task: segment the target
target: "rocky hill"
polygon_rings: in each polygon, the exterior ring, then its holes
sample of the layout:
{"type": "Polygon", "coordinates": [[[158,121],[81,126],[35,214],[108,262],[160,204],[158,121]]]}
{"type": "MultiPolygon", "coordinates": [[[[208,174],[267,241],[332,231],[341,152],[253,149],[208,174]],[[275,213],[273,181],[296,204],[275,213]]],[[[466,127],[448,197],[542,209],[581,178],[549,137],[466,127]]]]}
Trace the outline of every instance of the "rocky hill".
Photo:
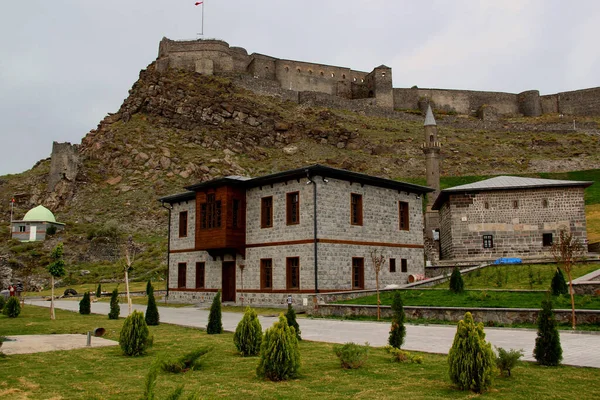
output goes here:
{"type": "MultiPolygon", "coordinates": [[[[165,265],[167,214],[156,199],[161,196],[182,191],[185,185],[225,175],[259,175],[315,163],[320,163],[389,178],[424,183],[424,158],[420,149],[423,135],[423,117],[418,110],[368,114],[302,105],[272,97],[260,96],[237,86],[235,77],[215,77],[177,70],[158,73],[153,63],[143,71],[118,112],[109,115],[74,148],[75,158],[66,173],[55,170],[50,159],[42,160],[25,173],[0,177],[0,213],[4,222],[0,234],[9,237],[10,199],[16,198],[15,218],[19,218],[34,205],[45,204],[68,226],[64,235],[41,244],[23,244],[5,240],[0,247],[0,267],[20,271],[45,265],[47,251],[59,240],[64,241],[73,281],[116,278],[114,264],[119,251],[111,248],[110,237],[133,235],[141,250],[134,275],[141,279],[161,276],[165,265]],[[90,270],[90,275],[80,276],[79,270],[90,270]]],[[[451,176],[554,172],[600,168],[600,118],[562,118],[558,115],[548,115],[537,118],[508,118],[485,122],[476,118],[436,113],[443,150],[442,176],[451,176]]]]}

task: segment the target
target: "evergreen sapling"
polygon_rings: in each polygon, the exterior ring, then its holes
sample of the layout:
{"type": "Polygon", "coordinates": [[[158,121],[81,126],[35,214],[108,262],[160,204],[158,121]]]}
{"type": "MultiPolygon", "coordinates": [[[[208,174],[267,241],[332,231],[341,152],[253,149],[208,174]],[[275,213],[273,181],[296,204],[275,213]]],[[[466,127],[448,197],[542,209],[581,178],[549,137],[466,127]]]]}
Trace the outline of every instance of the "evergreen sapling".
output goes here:
{"type": "Polygon", "coordinates": [[[552,302],[549,298],[542,301],[542,308],[539,313],[537,322],[538,326],[537,336],[535,342],[535,346],[533,354],[535,358],[540,365],[553,366],[558,366],[562,358],[562,350],[560,342],[560,338],[552,308],[552,302]]]}
{"type": "Polygon", "coordinates": [[[146,323],[151,326],[155,326],[159,325],[159,321],[160,319],[159,314],[156,303],[153,288],[150,284],[148,295],[148,303],[145,318],[146,323]]]}
{"type": "Polygon", "coordinates": [[[259,354],[262,340],[262,328],[255,310],[247,306],[243,317],[237,326],[233,338],[235,346],[242,356],[254,356],[259,354]]]}
{"type": "Polygon", "coordinates": [[[150,280],[148,280],[146,287],[145,293],[146,291],[146,296],[149,296],[150,293],[153,289],[152,285],[150,280]]]}
{"type": "Polygon", "coordinates": [[[89,315],[91,312],[91,307],[90,296],[89,292],[85,292],[82,299],[79,303],[79,313],[82,315],[89,315]]]}
{"type": "Polygon", "coordinates": [[[298,322],[296,320],[296,314],[291,304],[288,304],[288,309],[286,314],[286,318],[289,326],[294,328],[296,333],[296,338],[301,341],[301,333],[298,322]]]}
{"type": "Polygon", "coordinates": [[[450,283],[449,287],[451,292],[456,293],[463,293],[464,291],[464,282],[462,276],[458,267],[455,267],[450,278],[450,283]]]}
{"type": "Polygon", "coordinates": [[[282,312],[277,323],[276,321],[271,328],[266,331],[261,344],[260,359],[257,369],[257,376],[269,379],[272,381],[280,381],[295,377],[300,366],[300,355],[295,330],[289,326],[282,312]]]}
{"type": "Polygon", "coordinates": [[[11,296],[5,304],[2,310],[2,313],[10,318],[16,318],[20,314],[21,310],[20,302],[16,296],[11,296]]]}
{"type": "Polygon", "coordinates": [[[209,315],[209,319],[207,327],[207,334],[221,334],[223,331],[221,312],[221,292],[219,291],[213,300],[210,311],[209,315]]]}
{"type": "Polygon", "coordinates": [[[100,298],[102,293],[101,288],[101,284],[99,283],[97,287],[96,294],[96,298],[100,298]]]}
{"type": "Polygon", "coordinates": [[[551,282],[551,291],[553,296],[565,295],[568,294],[568,286],[564,276],[561,269],[558,266],[557,268],[551,282]]]}
{"type": "Polygon", "coordinates": [[[388,340],[389,345],[395,348],[400,349],[404,341],[406,333],[406,329],[404,325],[405,319],[405,313],[403,309],[403,304],[400,292],[395,290],[393,297],[392,308],[391,306],[393,312],[392,321],[390,332],[388,340]]]}
{"type": "Polygon", "coordinates": [[[116,287],[111,294],[110,307],[110,311],[108,315],[109,319],[117,319],[119,318],[120,310],[118,294],[118,290],[116,287]]]}
{"type": "Polygon", "coordinates": [[[144,354],[148,348],[152,346],[153,339],[150,335],[148,327],[141,312],[134,310],[125,320],[119,336],[119,344],[124,354],[130,356],[139,356],[144,354]]]}

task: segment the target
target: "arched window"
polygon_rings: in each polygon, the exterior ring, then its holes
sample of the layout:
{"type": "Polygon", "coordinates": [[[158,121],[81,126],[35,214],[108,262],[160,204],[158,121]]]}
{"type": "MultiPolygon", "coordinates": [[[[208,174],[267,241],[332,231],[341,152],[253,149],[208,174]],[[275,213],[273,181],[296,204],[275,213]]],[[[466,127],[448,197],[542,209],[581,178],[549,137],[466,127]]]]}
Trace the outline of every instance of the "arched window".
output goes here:
{"type": "Polygon", "coordinates": [[[484,203],[484,208],[487,209],[489,209],[489,203],[487,202],[484,203]]]}
{"type": "Polygon", "coordinates": [[[333,73],[331,73],[331,77],[334,78],[335,76],[335,74],[333,73]]]}
{"type": "Polygon", "coordinates": [[[353,82],[356,82],[357,80],[357,79],[355,76],[353,79],[353,82]]]}
{"type": "Polygon", "coordinates": [[[344,73],[342,76],[342,79],[346,79],[346,75],[344,73]]]}
{"type": "Polygon", "coordinates": [[[543,199],[542,203],[544,208],[548,208],[548,199],[543,199]]]}
{"type": "Polygon", "coordinates": [[[286,66],[285,69],[286,72],[289,72],[289,67],[286,66]]]}
{"type": "Polygon", "coordinates": [[[297,72],[300,73],[301,71],[301,69],[299,68],[297,68],[297,72]]]}
{"type": "Polygon", "coordinates": [[[320,71],[320,75],[323,76],[324,76],[324,72],[322,71],[320,71]]]}
{"type": "Polygon", "coordinates": [[[312,75],[313,73],[314,72],[310,69],[309,68],[308,73],[312,75]]]}
{"type": "Polygon", "coordinates": [[[434,141],[434,135],[430,135],[429,139],[432,144],[434,141]]]}

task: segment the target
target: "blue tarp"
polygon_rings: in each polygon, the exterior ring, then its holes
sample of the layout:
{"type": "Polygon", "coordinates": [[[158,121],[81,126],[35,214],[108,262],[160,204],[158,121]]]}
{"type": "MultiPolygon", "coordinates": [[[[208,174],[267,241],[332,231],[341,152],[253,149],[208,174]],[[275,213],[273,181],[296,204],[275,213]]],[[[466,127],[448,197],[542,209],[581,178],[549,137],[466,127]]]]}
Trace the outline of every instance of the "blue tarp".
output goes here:
{"type": "Polygon", "coordinates": [[[502,257],[504,258],[500,258],[494,261],[494,264],[521,264],[522,262],[523,261],[519,258],[506,258],[502,257]]]}

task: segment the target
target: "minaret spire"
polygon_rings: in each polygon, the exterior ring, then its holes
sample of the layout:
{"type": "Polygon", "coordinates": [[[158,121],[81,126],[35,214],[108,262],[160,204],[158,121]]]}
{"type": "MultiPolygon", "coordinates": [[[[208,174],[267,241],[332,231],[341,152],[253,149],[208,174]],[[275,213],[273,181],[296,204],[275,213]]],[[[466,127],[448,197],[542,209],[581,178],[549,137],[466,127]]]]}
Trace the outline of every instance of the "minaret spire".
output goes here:
{"type": "Polygon", "coordinates": [[[430,105],[429,103],[428,106],[425,119],[424,126],[435,126],[437,125],[430,105]]]}
{"type": "Polygon", "coordinates": [[[440,154],[441,146],[437,134],[437,125],[430,105],[428,105],[424,125],[424,142],[422,147],[426,160],[426,176],[427,186],[436,190],[427,195],[427,206],[425,216],[425,233],[426,237],[433,238],[433,231],[439,229],[439,217],[436,211],[430,209],[440,193],[440,154]]]}

